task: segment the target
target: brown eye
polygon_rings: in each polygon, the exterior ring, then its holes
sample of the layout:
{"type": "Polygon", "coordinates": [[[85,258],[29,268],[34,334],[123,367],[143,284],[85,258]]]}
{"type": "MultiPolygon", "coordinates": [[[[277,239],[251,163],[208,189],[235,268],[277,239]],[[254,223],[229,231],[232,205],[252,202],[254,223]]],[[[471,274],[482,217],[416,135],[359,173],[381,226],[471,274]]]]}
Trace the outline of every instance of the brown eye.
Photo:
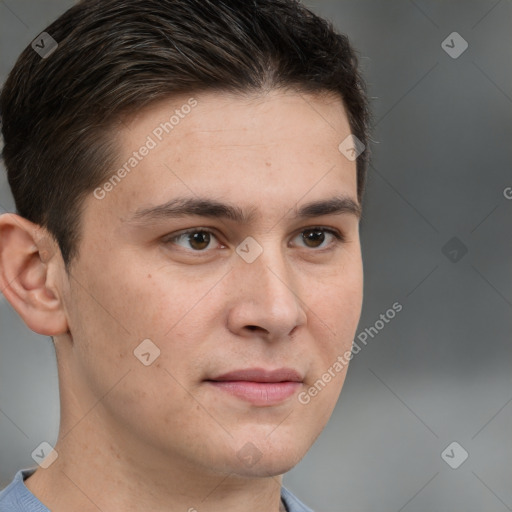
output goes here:
{"type": "Polygon", "coordinates": [[[325,238],[325,234],[322,230],[318,230],[308,230],[303,232],[303,239],[305,243],[308,247],[315,248],[319,247],[324,242],[325,238]]]}
{"type": "Polygon", "coordinates": [[[299,246],[315,250],[332,249],[336,248],[341,243],[345,242],[345,238],[344,235],[336,230],[320,227],[314,227],[303,230],[298,236],[300,240],[299,246]]]}
{"type": "Polygon", "coordinates": [[[211,244],[212,239],[215,239],[215,235],[209,231],[205,230],[196,230],[198,229],[185,232],[168,239],[168,243],[173,243],[181,246],[187,249],[191,249],[195,252],[204,252],[211,244]]]}
{"type": "Polygon", "coordinates": [[[202,250],[208,247],[211,238],[209,233],[203,231],[199,231],[189,235],[188,240],[192,248],[199,250],[202,250]]]}

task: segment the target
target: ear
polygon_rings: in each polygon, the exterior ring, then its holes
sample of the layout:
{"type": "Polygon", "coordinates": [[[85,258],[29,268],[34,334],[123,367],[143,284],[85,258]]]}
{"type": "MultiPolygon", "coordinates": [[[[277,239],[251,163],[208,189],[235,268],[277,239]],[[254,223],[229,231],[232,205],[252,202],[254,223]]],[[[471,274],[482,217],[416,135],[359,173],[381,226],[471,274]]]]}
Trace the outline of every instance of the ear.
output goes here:
{"type": "Polygon", "coordinates": [[[7,213],[0,216],[0,290],[29,328],[39,334],[51,337],[68,332],[68,325],[58,284],[64,282],[65,269],[58,246],[46,230],[18,215],[7,213]]]}

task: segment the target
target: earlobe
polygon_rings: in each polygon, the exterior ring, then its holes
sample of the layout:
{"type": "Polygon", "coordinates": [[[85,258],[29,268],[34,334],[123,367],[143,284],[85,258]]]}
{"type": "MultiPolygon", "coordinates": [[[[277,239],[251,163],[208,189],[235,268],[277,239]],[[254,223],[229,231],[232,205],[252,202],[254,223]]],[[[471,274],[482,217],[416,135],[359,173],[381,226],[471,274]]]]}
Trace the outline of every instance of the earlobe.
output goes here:
{"type": "Polygon", "coordinates": [[[18,215],[9,213],[0,215],[0,289],[12,306],[30,329],[39,334],[53,336],[67,332],[68,328],[67,321],[60,294],[56,277],[64,271],[59,252],[49,234],[39,226],[18,215]]]}

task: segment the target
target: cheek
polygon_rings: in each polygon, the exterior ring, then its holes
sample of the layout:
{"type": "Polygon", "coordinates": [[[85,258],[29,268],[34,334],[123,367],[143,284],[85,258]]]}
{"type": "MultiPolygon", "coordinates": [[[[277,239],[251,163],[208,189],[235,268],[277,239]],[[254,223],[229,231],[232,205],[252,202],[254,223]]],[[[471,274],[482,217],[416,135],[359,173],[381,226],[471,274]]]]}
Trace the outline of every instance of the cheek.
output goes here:
{"type": "MultiPolygon", "coordinates": [[[[134,350],[143,340],[157,338],[154,327],[157,320],[155,313],[159,301],[156,293],[146,290],[152,286],[146,283],[142,274],[128,271],[122,274],[118,271],[112,273],[112,267],[106,267],[105,273],[76,272],[76,281],[70,297],[70,328],[73,338],[74,364],[89,388],[96,394],[100,396],[127,373],[144,365],[135,357],[134,350]],[[151,301],[152,295],[156,296],[156,302],[151,301]]],[[[130,376],[130,380],[136,379],[135,374],[130,376]]]]}
{"type": "Polygon", "coordinates": [[[325,364],[331,365],[333,359],[350,349],[360,319],[362,304],[363,290],[362,267],[356,263],[350,266],[350,272],[347,267],[341,272],[335,274],[329,279],[311,288],[304,302],[309,309],[309,321],[315,326],[313,336],[321,349],[325,364]]]}
{"type": "Polygon", "coordinates": [[[109,345],[118,345],[120,349],[128,343],[149,338],[161,339],[183,320],[187,318],[187,313],[200,298],[200,289],[196,293],[188,288],[186,294],[183,283],[177,278],[171,279],[165,276],[157,276],[149,270],[141,269],[137,271],[129,270],[127,265],[124,272],[113,272],[108,275],[108,280],[100,281],[95,276],[86,278],[89,285],[89,292],[80,301],[86,308],[91,310],[92,322],[88,322],[89,327],[94,328],[93,323],[101,327],[101,331],[111,336],[109,345]]]}
{"type": "Polygon", "coordinates": [[[80,382],[91,396],[91,405],[100,398],[112,415],[143,437],[148,422],[153,422],[156,428],[165,429],[165,424],[179,430],[185,429],[185,422],[198,413],[187,393],[179,383],[186,385],[191,373],[196,373],[194,351],[198,349],[188,340],[190,333],[200,329],[200,320],[186,313],[192,306],[182,301],[174,302],[167,288],[145,277],[132,274],[129,283],[126,275],[123,280],[111,276],[108,287],[89,281],[90,287],[86,292],[82,289],[76,290],[74,297],[74,368],[78,373],[80,382]],[[148,348],[152,362],[147,366],[133,353],[144,339],[150,339],[154,345],[148,348]],[[155,346],[159,355],[153,361],[153,352],[155,346]]]}

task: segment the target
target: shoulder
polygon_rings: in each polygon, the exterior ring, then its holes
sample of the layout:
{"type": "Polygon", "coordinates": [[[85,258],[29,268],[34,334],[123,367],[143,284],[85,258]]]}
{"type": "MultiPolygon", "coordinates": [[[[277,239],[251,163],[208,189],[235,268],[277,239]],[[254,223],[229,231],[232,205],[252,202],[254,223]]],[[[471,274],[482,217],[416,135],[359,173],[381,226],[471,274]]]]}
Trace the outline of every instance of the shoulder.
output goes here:
{"type": "Polygon", "coordinates": [[[4,489],[0,491],[0,512],[49,512],[49,510],[28,490],[23,481],[34,472],[36,468],[31,468],[29,469],[19,470],[9,485],[4,489]]]}
{"type": "Polygon", "coordinates": [[[288,512],[312,512],[314,511],[305,505],[294,495],[287,489],[285,487],[281,487],[281,497],[286,507],[288,512]]]}

